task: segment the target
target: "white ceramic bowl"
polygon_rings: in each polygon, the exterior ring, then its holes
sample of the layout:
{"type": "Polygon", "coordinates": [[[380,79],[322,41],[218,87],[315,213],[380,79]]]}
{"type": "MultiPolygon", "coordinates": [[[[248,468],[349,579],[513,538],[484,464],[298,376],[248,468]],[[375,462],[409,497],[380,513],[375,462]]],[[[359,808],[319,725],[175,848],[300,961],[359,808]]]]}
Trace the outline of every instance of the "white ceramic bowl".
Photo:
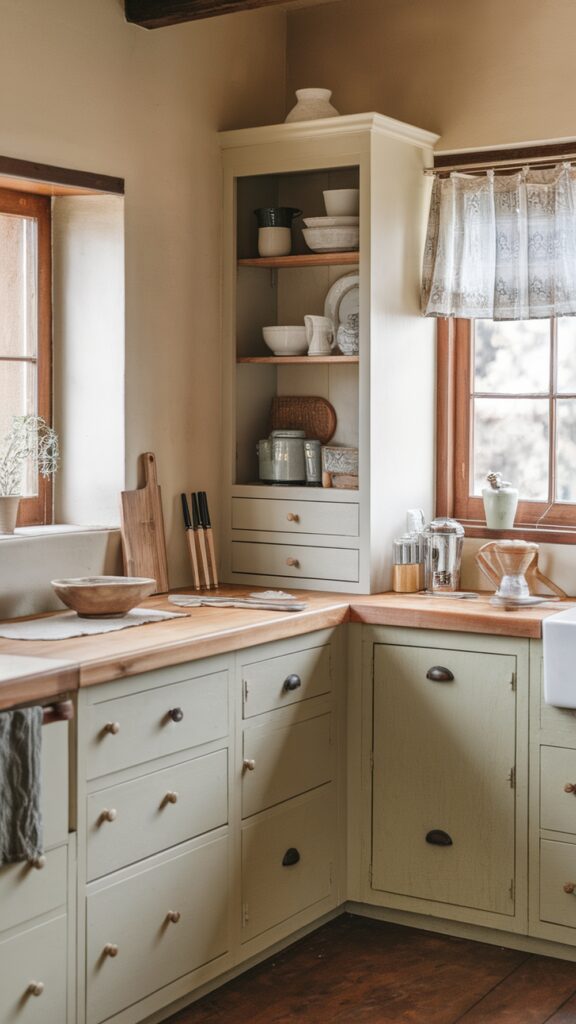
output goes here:
{"type": "Polygon", "coordinates": [[[120,617],[124,615],[156,590],[156,579],[147,578],[111,576],[93,576],[95,577],[71,578],[52,580],[51,584],[60,600],[68,607],[77,612],[80,617],[89,618],[103,618],[120,617]]]}
{"type": "Polygon", "coordinates": [[[262,328],[263,337],[266,344],[274,354],[279,356],[302,355],[306,353],[308,349],[308,345],[306,337],[306,330],[304,326],[281,326],[268,326],[262,328]]]}
{"type": "Polygon", "coordinates": [[[328,190],[323,192],[325,207],[328,216],[354,216],[359,214],[359,189],[339,189],[335,190],[328,190]]]}
{"type": "Polygon", "coordinates": [[[316,252],[349,251],[359,249],[359,228],[354,226],[348,227],[330,227],[304,228],[302,233],[309,248],[316,252]]]}

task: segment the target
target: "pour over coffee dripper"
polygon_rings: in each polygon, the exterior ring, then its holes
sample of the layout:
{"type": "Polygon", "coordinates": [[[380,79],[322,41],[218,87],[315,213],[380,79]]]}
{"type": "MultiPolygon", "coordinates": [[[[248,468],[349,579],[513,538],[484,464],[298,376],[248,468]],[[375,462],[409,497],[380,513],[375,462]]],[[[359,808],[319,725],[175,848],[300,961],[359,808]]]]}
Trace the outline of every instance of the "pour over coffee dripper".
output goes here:
{"type": "Polygon", "coordinates": [[[476,554],[476,560],[480,568],[496,588],[495,598],[514,604],[521,604],[536,596],[536,589],[539,582],[559,597],[565,597],[566,593],[538,570],[538,544],[523,541],[503,540],[486,543],[476,554]]]}

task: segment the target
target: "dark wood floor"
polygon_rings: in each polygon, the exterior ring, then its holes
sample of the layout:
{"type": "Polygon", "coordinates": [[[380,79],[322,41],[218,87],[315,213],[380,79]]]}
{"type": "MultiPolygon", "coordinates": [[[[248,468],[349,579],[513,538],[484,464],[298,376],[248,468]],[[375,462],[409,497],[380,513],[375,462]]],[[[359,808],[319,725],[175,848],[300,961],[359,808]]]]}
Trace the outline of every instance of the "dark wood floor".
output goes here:
{"type": "Polygon", "coordinates": [[[169,1019],[168,1024],[372,1024],[543,1024],[576,1024],[576,964],[465,940],[441,936],[345,914],[169,1019]]]}

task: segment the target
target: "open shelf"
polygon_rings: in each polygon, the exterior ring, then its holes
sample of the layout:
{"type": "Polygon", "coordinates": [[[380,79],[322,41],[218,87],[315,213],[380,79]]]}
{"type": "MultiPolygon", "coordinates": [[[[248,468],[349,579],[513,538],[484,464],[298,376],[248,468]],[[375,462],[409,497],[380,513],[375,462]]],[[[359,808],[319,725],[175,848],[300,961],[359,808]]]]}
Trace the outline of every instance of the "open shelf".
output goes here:
{"type": "Polygon", "coordinates": [[[351,252],[332,252],[299,254],[286,256],[268,257],[242,258],[238,259],[238,266],[269,268],[297,268],[319,266],[332,266],[355,265],[359,263],[360,255],[358,251],[351,252]]]}
{"type": "Polygon", "coordinates": [[[359,360],[358,355],[348,356],[343,355],[329,356],[314,356],[302,355],[300,356],[279,356],[237,357],[237,363],[252,364],[274,364],[281,365],[300,364],[304,365],[331,364],[358,364],[359,360]]]}

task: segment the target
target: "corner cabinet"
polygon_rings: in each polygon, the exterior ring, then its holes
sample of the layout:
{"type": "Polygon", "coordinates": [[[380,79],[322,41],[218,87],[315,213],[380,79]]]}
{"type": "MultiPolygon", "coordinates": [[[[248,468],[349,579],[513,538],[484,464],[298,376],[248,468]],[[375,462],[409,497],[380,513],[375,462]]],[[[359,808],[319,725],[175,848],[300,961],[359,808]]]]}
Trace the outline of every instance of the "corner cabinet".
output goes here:
{"type": "Polygon", "coordinates": [[[434,422],[434,324],[420,316],[419,287],[429,182],[423,172],[430,165],[436,136],[377,114],[364,114],[220,133],[224,167],[224,410],[225,465],[224,469],[223,576],[225,582],[370,592],[387,589],[392,537],[404,527],[406,507],[420,507],[431,513],[434,422]],[[330,444],[359,448],[359,470],[357,490],[259,483],[257,443],[269,435],[271,400],[280,396],[324,398],[334,407],[338,423],[330,444]],[[323,189],[357,187],[360,193],[360,251],[312,253],[306,246],[300,227],[294,227],[291,256],[259,259],[255,208],[280,205],[300,208],[305,217],[324,216],[323,189]],[[326,294],[342,276],[357,274],[359,325],[359,356],[273,357],[262,340],[262,327],[277,324],[303,324],[305,314],[325,315],[326,294]]]}

